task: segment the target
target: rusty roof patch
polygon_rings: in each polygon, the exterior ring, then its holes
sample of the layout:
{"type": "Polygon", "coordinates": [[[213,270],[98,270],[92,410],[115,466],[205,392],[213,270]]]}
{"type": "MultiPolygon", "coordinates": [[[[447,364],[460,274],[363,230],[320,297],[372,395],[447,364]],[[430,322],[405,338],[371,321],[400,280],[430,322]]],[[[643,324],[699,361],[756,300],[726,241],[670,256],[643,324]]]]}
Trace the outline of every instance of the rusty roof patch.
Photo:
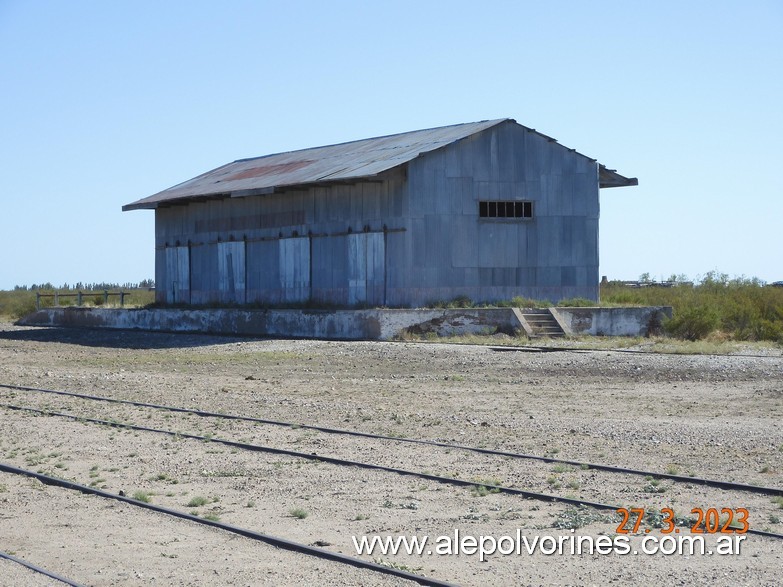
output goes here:
{"type": "Polygon", "coordinates": [[[255,167],[251,167],[232,174],[226,178],[228,181],[262,177],[275,174],[283,174],[299,170],[309,165],[314,162],[307,160],[293,162],[265,165],[255,167]]]}

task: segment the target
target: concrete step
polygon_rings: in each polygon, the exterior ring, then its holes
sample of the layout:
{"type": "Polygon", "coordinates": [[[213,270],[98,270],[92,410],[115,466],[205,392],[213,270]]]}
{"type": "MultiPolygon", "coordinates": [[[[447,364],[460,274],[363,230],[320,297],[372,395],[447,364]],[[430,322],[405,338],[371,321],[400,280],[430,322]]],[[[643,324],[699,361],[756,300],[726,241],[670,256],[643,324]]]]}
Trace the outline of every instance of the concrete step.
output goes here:
{"type": "Polygon", "coordinates": [[[537,337],[561,337],[565,334],[556,320],[550,311],[546,309],[531,309],[520,311],[522,317],[529,327],[532,332],[532,336],[537,337]]]}

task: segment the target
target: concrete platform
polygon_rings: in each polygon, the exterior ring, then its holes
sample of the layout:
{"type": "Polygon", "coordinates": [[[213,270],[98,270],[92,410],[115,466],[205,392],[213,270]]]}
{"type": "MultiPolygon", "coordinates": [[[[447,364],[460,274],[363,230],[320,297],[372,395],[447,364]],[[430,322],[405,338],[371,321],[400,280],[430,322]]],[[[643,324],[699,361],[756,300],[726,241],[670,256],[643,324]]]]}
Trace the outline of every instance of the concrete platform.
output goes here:
{"type": "MultiPolygon", "coordinates": [[[[434,333],[440,336],[467,334],[524,333],[530,335],[534,333],[517,308],[447,309],[285,310],[237,309],[127,309],[59,307],[39,310],[20,320],[19,325],[143,330],[256,336],[350,340],[391,340],[406,331],[416,334],[434,333]]],[[[640,336],[659,326],[664,316],[671,317],[672,307],[624,307],[620,308],[550,308],[551,313],[566,335],[640,336]]]]}

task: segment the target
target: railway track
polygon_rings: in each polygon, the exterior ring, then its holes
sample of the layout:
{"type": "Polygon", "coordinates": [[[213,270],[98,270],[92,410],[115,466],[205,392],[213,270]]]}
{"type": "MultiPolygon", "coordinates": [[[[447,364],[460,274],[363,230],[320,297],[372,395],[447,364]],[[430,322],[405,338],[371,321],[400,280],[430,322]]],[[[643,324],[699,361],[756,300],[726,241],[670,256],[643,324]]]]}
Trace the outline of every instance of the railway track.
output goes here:
{"type": "MultiPolygon", "coordinates": [[[[459,487],[475,487],[478,483],[467,480],[360,461],[345,459],[317,453],[298,451],[271,446],[254,444],[215,437],[162,429],[113,420],[106,420],[35,408],[10,404],[0,404],[1,408],[44,416],[63,418],[97,425],[150,433],[223,445],[234,449],[286,456],[331,464],[385,472],[403,476],[412,477],[459,487]]],[[[496,484],[482,483],[487,490],[544,502],[559,503],[580,507],[589,507],[597,510],[614,511],[620,509],[619,505],[538,492],[496,484]]],[[[750,528],[746,533],[783,540],[783,534],[750,528]]],[[[783,494],[780,490],[764,487],[758,487],[758,494],[783,494]]],[[[742,485],[742,491],[753,491],[755,486],[742,485]]],[[[681,524],[690,524],[689,520],[683,520],[681,524]]],[[[689,482],[693,478],[685,477],[689,482]]]]}
{"type": "Polygon", "coordinates": [[[63,576],[25,560],[2,551],[0,551],[0,559],[4,559],[24,567],[31,571],[55,580],[72,587],[84,587],[83,585],[63,576]]]}
{"type": "Polygon", "coordinates": [[[778,488],[733,482],[724,480],[695,477],[657,471],[651,471],[590,462],[482,448],[467,445],[412,438],[404,438],[358,431],[278,421],[239,415],[225,414],[179,407],[98,396],[67,391],[5,384],[0,384],[0,388],[69,397],[90,401],[103,402],[180,413],[192,414],[200,417],[239,421],[289,428],[315,431],[330,434],[435,447],[516,459],[571,466],[586,470],[593,470],[670,480],[676,482],[702,485],[726,490],[743,491],[764,495],[783,496],[783,488],[778,488]]]}
{"type": "MultiPolygon", "coordinates": [[[[6,464],[0,462],[0,472],[32,478],[50,486],[54,486],[125,503],[135,507],[160,513],[204,526],[211,527],[287,550],[315,557],[412,581],[422,585],[441,587],[455,587],[455,584],[419,575],[400,569],[330,551],[320,547],[316,547],[214,520],[207,519],[174,509],[141,501],[122,495],[116,494],[63,479],[6,464]]],[[[25,565],[32,570],[46,575],[76,587],[80,587],[78,584],[17,559],[5,557],[25,565]]]]}
{"type": "MultiPolygon", "coordinates": [[[[146,433],[143,438],[152,439],[151,433],[217,444],[241,451],[262,452],[327,463],[337,466],[356,467],[418,478],[439,483],[465,487],[478,485],[473,481],[401,469],[370,462],[337,458],[328,454],[318,454],[247,442],[239,442],[231,439],[164,429],[151,426],[141,426],[145,412],[153,413],[160,411],[153,419],[159,423],[171,417],[164,412],[181,413],[199,417],[186,419],[190,424],[203,418],[210,421],[238,421],[289,429],[319,432],[340,437],[380,441],[389,446],[391,442],[406,444],[412,448],[416,446],[461,451],[468,453],[551,464],[561,464],[605,472],[610,475],[614,473],[649,476],[689,484],[699,484],[724,490],[748,492],[763,495],[782,496],[782,489],[711,479],[706,479],[631,469],[598,463],[590,463],[547,456],[530,455],[450,443],[375,434],[359,431],[300,424],[171,406],[126,400],[53,389],[0,384],[0,388],[15,392],[16,403],[25,403],[22,399],[36,395],[42,396],[34,402],[38,407],[5,403],[2,408],[52,418],[62,418],[89,424],[146,433]],[[91,403],[132,407],[138,409],[87,409],[97,417],[89,418],[77,413],[87,413],[83,408],[91,403]],[[122,413],[125,417],[118,420],[103,418],[104,410],[108,416],[122,413]],[[48,395],[64,398],[57,402],[41,399],[48,395]],[[45,402],[58,406],[56,410],[38,408],[46,407],[45,402]]],[[[254,538],[273,545],[272,540],[281,540],[293,545],[289,550],[304,547],[318,552],[312,556],[327,553],[324,557],[340,563],[331,555],[365,563],[367,561],[271,535],[211,520],[174,509],[145,503],[120,495],[49,476],[43,473],[19,469],[12,471],[5,465],[0,465],[0,471],[37,478],[41,482],[108,498],[121,498],[128,503],[148,509],[157,509],[161,513],[172,515],[248,537],[244,532],[250,532],[271,539],[267,540],[254,538]]],[[[511,495],[548,502],[557,502],[573,506],[585,506],[600,510],[616,510],[618,506],[614,504],[583,500],[499,485],[487,485],[488,489],[511,495]]],[[[382,564],[370,563],[354,566],[392,575],[422,584],[443,585],[451,584],[382,564]]],[[[776,540],[783,539],[783,535],[750,527],[748,534],[776,540]]],[[[228,427],[233,433],[244,428],[238,425],[228,427]]],[[[283,437],[292,435],[284,432],[283,437]]],[[[432,455],[438,451],[429,451],[432,455]]]]}

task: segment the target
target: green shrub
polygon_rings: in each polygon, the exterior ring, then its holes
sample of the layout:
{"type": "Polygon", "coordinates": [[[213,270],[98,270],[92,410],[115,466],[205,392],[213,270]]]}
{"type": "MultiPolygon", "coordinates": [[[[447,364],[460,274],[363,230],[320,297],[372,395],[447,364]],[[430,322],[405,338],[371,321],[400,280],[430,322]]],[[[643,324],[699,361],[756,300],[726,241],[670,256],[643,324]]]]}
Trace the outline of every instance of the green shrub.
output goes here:
{"type": "Polygon", "coordinates": [[[202,496],[195,496],[187,503],[187,507],[200,507],[205,505],[210,502],[208,499],[202,496]]]}
{"type": "Polygon", "coordinates": [[[692,341],[698,340],[704,338],[718,327],[719,323],[719,317],[715,309],[708,306],[697,306],[677,312],[672,318],[664,323],[665,331],[670,335],[692,341]]]}

